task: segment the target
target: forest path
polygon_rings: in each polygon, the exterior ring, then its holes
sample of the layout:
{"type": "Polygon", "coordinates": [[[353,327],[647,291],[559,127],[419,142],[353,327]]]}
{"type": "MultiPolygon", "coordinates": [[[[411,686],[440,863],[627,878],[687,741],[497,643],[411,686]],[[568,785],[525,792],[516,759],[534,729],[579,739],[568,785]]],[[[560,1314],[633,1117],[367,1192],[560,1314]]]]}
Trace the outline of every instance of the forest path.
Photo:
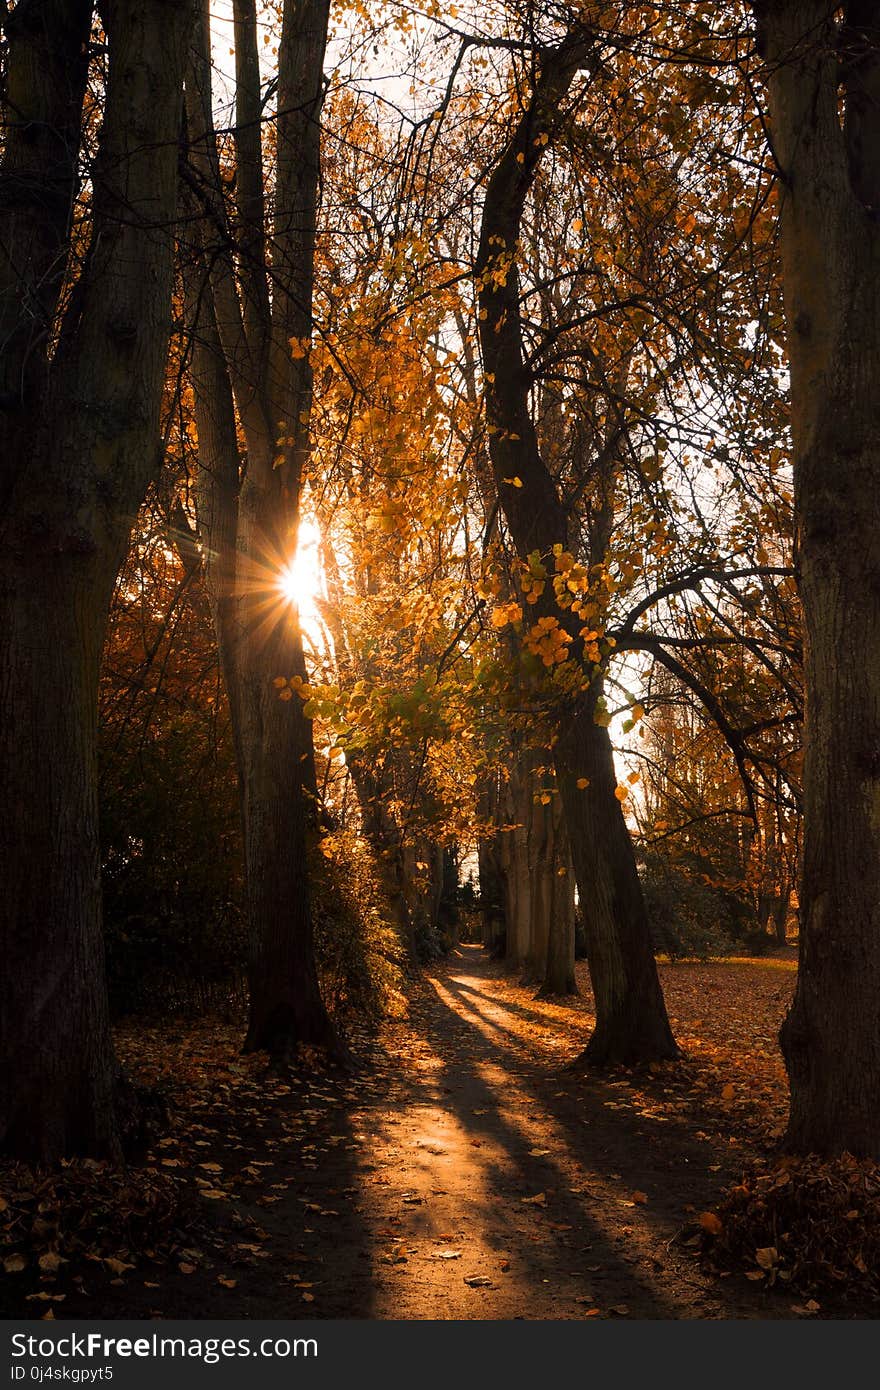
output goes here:
{"type": "Polygon", "coordinates": [[[683,1224],[715,1199],[731,1172],[730,1154],[716,1154],[684,1127],[633,1108],[622,1094],[627,1084],[578,1074],[560,1066],[564,1044],[549,1015],[562,1009],[539,1000],[524,1006],[522,991],[476,948],[464,946],[446,962],[429,970],[397,1049],[401,1072],[389,1074],[388,1104],[359,1109],[354,1122],[372,1137],[361,1157],[363,1222],[370,1238],[370,1294],[362,1313],[375,1318],[580,1318],[600,1315],[658,1318],[774,1316],[763,1299],[702,1276],[692,1256],[672,1245],[683,1224]]]}
{"type": "Polygon", "coordinates": [[[146,1030],[134,1024],[120,1039],[124,1055],[146,1080],[165,1078],[174,1100],[174,1124],[147,1160],[164,1171],[190,1175],[203,1192],[201,1224],[170,1257],[131,1254],[120,1236],[121,1278],[98,1263],[70,1273],[54,1316],[436,1319],[729,1318],[792,1317],[792,1296],[734,1275],[716,1279],[702,1272],[692,1243],[695,1217],[713,1208],[785,1107],[781,1069],[773,1038],[795,977],[785,962],[684,963],[661,967],[674,1025],[691,1061],[644,1072],[597,1075],[566,1067],[585,1045],[592,1023],[588,978],[579,965],[581,997],[572,1001],[540,1000],[477,947],[463,946],[410,983],[408,1018],[384,1023],[379,1038],[359,1044],[359,1070],[350,1076],[303,1067],[286,1079],[266,1072],[264,1058],[240,1058],[240,1030],[211,1021],[146,1030]]]}

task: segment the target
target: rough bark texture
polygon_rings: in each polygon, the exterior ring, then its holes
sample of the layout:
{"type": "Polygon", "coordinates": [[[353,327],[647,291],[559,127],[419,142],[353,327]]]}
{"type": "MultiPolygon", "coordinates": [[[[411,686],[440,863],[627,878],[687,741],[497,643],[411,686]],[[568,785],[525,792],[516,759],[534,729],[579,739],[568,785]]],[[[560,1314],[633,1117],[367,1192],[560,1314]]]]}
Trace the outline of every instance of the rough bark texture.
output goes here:
{"type": "MultiPolygon", "coordinates": [[[[567,545],[569,523],[551,473],[541,453],[529,406],[529,375],[524,361],[516,257],[524,204],[548,139],[564,117],[565,99],[578,70],[592,62],[590,34],[577,29],[556,49],[545,53],[532,97],[497,165],[487,188],[477,263],[481,334],[492,464],[499,498],[519,556],[524,559],[533,551],[548,559],[555,544],[567,545]]],[[[597,1026],[585,1057],[594,1064],[630,1063],[677,1056],[658,980],[633,851],[619,802],[615,797],[610,741],[593,720],[598,691],[594,686],[574,707],[558,709],[555,762],[588,942],[588,956],[597,1004],[597,1026]],[[577,783],[586,778],[591,783],[587,796],[577,783]]],[[[553,605],[549,593],[532,610],[536,618],[550,612],[570,631],[572,659],[578,660],[582,649],[578,623],[553,605]]]]}
{"type": "Polygon", "coordinates": [[[0,1147],[20,1157],[43,1162],[72,1153],[116,1156],[120,1147],[117,1076],[109,1030],[101,924],[96,785],[96,726],[100,654],[115,577],[128,541],[130,526],[156,465],[159,408],[170,319],[172,241],[187,6],[149,0],[138,7],[108,2],[100,11],[108,43],[108,83],[98,159],[93,174],[92,232],[84,266],[71,269],[69,238],[91,6],[22,2],[7,22],[10,108],[3,166],[0,241],[11,253],[0,280],[4,394],[0,411],[3,511],[0,526],[0,880],[0,1056],[0,1147]],[[75,279],[74,290],[57,324],[62,285],[75,279]]]}
{"type": "Polygon", "coordinates": [[[834,5],[810,0],[780,0],[755,7],[767,68],[774,149],[782,170],[781,228],[783,273],[790,349],[798,579],[805,624],[806,692],[804,845],[800,905],[800,965],[796,996],[780,1035],[792,1089],[787,1143],[793,1150],[880,1155],[880,741],[880,240],[880,3],[864,0],[846,6],[846,28],[837,29],[834,5]],[[842,81],[845,111],[842,124],[838,106],[842,81]]]}
{"type": "Polygon", "coordinates": [[[250,1014],[245,1050],[266,1049],[279,1058],[289,1057],[301,1041],[342,1052],[320,995],[314,956],[307,853],[308,830],[315,817],[315,779],[311,727],[299,700],[279,701],[275,678],[307,675],[296,608],[283,599],[278,582],[295,549],[301,476],[308,453],[311,377],[307,354],[291,352],[291,338],[305,345],[311,336],[315,225],[318,193],[323,60],[329,7],[326,0],[285,4],[280,48],[275,183],[272,224],[266,232],[260,136],[261,103],[254,0],[235,0],[237,101],[235,225],[230,229],[222,194],[212,113],[207,8],[202,7],[198,48],[186,85],[191,162],[203,211],[198,284],[190,288],[196,326],[193,363],[202,474],[199,522],[207,549],[219,640],[234,729],[241,794],[251,949],[250,1014]],[[246,445],[246,466],[240,471],[234,424],[236,410],[246,445]],[[234,238],[236,258],[227,248],[234,238]]]}

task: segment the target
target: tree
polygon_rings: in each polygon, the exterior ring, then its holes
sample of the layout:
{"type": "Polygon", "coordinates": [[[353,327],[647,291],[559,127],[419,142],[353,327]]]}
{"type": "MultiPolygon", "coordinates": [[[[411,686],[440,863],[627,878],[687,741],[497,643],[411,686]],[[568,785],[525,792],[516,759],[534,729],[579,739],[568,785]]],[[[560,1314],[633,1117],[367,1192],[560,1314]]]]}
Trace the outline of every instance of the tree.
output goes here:
{"type": "MultiPolygon", "coordinates": [[[[517,258],[524,204],[577,72],[595,60],[591,32],[576,26],[557,47],[543,50],[533,92],[496,165],[486,191],[476,269],[490,449],[498,494],[520,559],[531,578],[530,589],[542,596],[534,606],[536,621],[558,636],[580,665],[584,658],[586,629],[572,607],[561,611],[546,566],[569,555],[570,519],[541,449],[529,402],[529,375],[524,358],[517,258]]],[[[555,762],[581,907],[587,926],[587,950],[596,1001],[596,1027],[586,1055],[594,1063],[643,1061],[674,1057],[677,1053],[660,988],[634,855],[618,797],[611,742],[599,715],[605,683],[599,668],[578,698],[561,701],[556,721],[555,762]]],[[[605,506],[600,497],[592,563],[602,564],[609,540],[610,502],[605,488],[605,506]]]]}
{"type": "Polygon", "coordinates": [[[170,317],[179,125],[189,6],[165,0],[148,0],[136,6],[108,0],[99,8],[105,43],[91,47],[92,5],[81,0],[22,0],[4,18],[6,50],[0,239],[4,249],[0,278],[2,513],[0,521],[0,798],[5,809],[0,830],[0,950],[4,962],[0,986],[0,1146],[14,1155],[43,1162],[68,1153],[116,1155],[120,1148],[119,1092],[109,1030],[102,947],[96,784],[96,735],[99,665],[109,605],[131,525],[159,456],[158,418],[170,317]],[[82,216],[87,187],[80,163],[89,71],[104,87],[97,158],[89,171],[91,205],[82,216]]]}
{"type": "Polygon", "coordinates": [[[250,1014],[245,1050],[268,1049],[276,1058],[287,1059],[302,1041],[342,1052],[320,994],[315,965],[306,836],[314,814],[315,776],[311,729],[300,701],[282,701],[276,683],[281,677],[306,674],[296,606],[286,601],[280,584],[296,548],[302,478],[309,455],[312,310],[316,219],[320,165],[320,115],[329,0],[284,4],[279,47],[271,226],[267,229],[256,8],[252,0],[236,0],[236,123],[233,140],[235,199],[232,208],[225,196],[221,149],[213,125],[208,6],[202,5],[196,53],[186,81],[191,171],[188,184],[198,217],[199,244],[186,272],[194,340],[192,374],[200,464],[198,522],[202,533],[233,727],[241,795],[251,953],[250,1014]],[[243,465],[239,457],[239,425],[247,454],[243,465]]]}
{"type": "Polygon", "coordinates": [[[875,0],[851,0],[844,7],[819,0],[763,0],[754,4],[767,84],[772,144],[781,177],[781,250],[790,360],[798,582],[804,617],[806,703],[800,965],[795,999],[780,1036],[791,1086],[791,1108],[786,1142],[793,1150],[880,1156],[880,1038],[876,1024],[880,985],[880,603],[880,185],[880,4],[875,0]]]}

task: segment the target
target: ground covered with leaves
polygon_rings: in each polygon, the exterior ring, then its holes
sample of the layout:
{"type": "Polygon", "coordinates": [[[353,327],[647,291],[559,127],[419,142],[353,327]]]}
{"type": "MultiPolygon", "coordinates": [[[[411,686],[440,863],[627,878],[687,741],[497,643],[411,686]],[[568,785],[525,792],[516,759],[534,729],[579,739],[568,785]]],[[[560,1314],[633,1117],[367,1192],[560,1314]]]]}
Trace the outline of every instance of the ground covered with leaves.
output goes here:
{"type": "Polygon", "coordinates": [[[124,1171],[81,1162],[38,1176],[19,1166],[0,1170],[0,1313],[7,1316],[490,1318],[763,1318],[873,1316],[878,1264],[878,1175],[870,1165],[773,1164],[766,1159],[785,1118],[785,1082],[774,1038],[794,983],[794,961],[781,958],[663,966],[665,995],[686,1057],[679,1063],[597,1077],[577,1064],[592,1025],[588,979],[579,968],[579,1000],[542,1001],[475,949],[464,947],[412,987],[409,1016],[389,1021],[378,1035],[352,1038],[359,1068],[351,1075],[322,1070],[311,1056],[290,1076],[271,1075],[263,1058],[239,1056],[240,1029],[212,1022],[122,1029],[118,1047],[132,1075],[167,1095],[170,1123],[142,1164],[124,1171]]]}

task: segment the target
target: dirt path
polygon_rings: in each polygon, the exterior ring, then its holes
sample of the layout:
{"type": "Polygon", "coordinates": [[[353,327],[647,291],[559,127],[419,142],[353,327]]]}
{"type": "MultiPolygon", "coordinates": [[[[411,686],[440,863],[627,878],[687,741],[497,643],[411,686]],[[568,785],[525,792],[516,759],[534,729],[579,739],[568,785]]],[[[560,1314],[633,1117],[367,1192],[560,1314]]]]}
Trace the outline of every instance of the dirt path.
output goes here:
{"type": "MultiPolygon", "coordinates": [[[[242,1068],[231,1043],[213,1073],[209,1043],[205,1085],[180,1122],[177,1137],[163,1139],[155,1162],[208,1173],[214,1230],[152,1271],[142,1261],[114,1281],[99,1267],[56,1307],[55,1317],[340,1317],[429,1319],[732,1318],[791,1317],[791,1295],[769,1293],[740,1276],[708,1279],[679,1237],[684,1224],[716,1203],[721,1190],[740,1175],[749,1147],[736,1137],[738,1118],[713,1098],[722,1090],[714,1073],[709,1096],[699,1066],[689,1080],[671,1072],[645,1077],[600,1078],[565,1069],[589,1033],[589,1009],[536,1001],[476,948],[463,947],[415,985],[409,1020],[390,1025],[356,1076],[342,1079],[319,1073],[279,1085],[261,1073],[239,1089],[233,1078],[242,1068]]],[[[782,1010],[775,974],[750,981],[749,1000],[764,985],[769,1010],[782,1010]]],[[[690,987],[682,967],[675,979],[690,987]]]]}
{"type": "Polygon", "coordinates": [[[392,1080],[391,1105],[360,1109],[356,1122],[372,1132],[368,1152],[362,1156],[364,1221],[371,1238],[371,1294],[366,1315],[379,1318],[579,1318],[600,1315],[664,1318],[772,1315],[770,1308],[746,1290],[740,1298],[702,1278],[693,1260],[670,1246],[689,1214],[712,1202],[735,1166],[674,1125],[634,1114],[612,1082],[584,1079],[561,1068],[539,1006],[532,1012],[509,999],[504,979],[479,951],[464,947],[450,963],[430,973],[416,1009],[416,1027],[399,1053],[406,1070],[392,1080]]]}

